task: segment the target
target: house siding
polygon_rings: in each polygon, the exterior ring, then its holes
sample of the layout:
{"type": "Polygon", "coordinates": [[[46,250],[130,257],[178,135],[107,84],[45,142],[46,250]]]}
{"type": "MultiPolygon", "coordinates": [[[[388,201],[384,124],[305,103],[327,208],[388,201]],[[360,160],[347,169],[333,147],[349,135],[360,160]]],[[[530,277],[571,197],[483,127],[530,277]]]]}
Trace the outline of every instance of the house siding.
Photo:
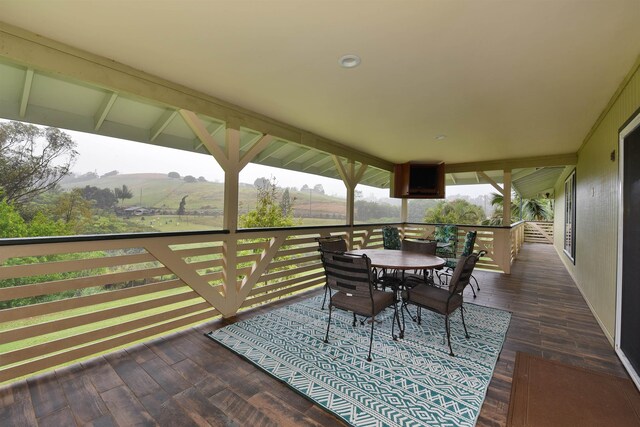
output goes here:
{"type": "Polygon", "coordinates": [[[568,173],[564,174],[556,185],[555,196],[554,245],[562,259],[608,338],[613,345],[615,333],[616,299],[618,203],[618,134],[621,127],[640,107],[640,60],[634,66],[626,83],[609,105],[608,110],[592,130],[579,151],[576,172],[577,197],[576,204],[576,249],[575,264],[563,253],[564,221],[564,181],[568,173]],[[615,160],[611,161],[611,153],[615,149],[615,160]]]}

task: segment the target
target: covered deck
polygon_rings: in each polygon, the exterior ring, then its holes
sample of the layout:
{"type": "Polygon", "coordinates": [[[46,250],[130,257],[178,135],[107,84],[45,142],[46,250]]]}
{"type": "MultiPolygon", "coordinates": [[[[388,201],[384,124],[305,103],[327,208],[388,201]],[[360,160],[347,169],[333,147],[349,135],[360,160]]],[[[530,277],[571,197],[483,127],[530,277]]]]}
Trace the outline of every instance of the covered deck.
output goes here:
{"type": "MultiPolygon", "coordinates": [[[[48,373],[17,382],[0,389],[0,424],[5,425],[213,425],[310,425],[340,425],[341,421],[236,355],[205,337],[203,333],[308,296],[316,290],[245,312],[226,320],[217,320],[48,373]]],[[[481,288],[476,299],[466,294],[466,302],[512,311],[512,321],[478,421],[479,426],[505,425],[506,421],[516,352],[521,351],[624,378],[627,374],[552,245],[525,243],[509,275],[483,271],[477,273],[481,288]]]]}

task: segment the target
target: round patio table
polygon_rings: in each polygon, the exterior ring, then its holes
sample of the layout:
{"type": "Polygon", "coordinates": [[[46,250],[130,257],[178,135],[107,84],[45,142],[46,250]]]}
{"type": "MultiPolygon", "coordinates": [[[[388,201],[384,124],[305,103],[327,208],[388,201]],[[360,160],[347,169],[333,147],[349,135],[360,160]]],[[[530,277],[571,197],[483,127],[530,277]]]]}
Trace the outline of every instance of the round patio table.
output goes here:
{"type": "Polygon", "coordinates": [[[445,264],[445,260],[437,256],[399,250],[377,249],[358,249],[360,250],[348,251],[349,254],[361,255],[366,254],[371,260],[371,267],[400,270],[414,270],[431,269],[443,266],[445,264]]]}

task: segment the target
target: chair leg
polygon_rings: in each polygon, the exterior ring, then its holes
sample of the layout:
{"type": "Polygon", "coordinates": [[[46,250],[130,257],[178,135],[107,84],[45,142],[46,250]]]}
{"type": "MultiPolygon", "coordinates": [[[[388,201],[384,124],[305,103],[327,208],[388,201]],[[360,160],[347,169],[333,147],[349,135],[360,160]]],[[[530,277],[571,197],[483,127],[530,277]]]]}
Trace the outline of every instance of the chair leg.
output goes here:
{"type": "Polygon", "coordinates": [[[328,343],[328,339],[330,326],[331,322],[332,308],[331,304],[329,304],[329,316],[327,328],[324,342],[327,343],[328,343]]]}
{"type": "Polygon", "coordinates": [[[394,341],[398,341],[397,340],[398,337],[394,334],[396,322],[398,325],[399,330],[400,328],[400,337],[402,338],[403,334],[402,333],[402,327],[400,324],[400,319],[396,302],[394,305],[394,317],[392,320],[392,337],[394,341]]]}
{"type": "Polygon", "coordinates": [[[461,313],[461,317],[465,333],[465,336],[467,339],[470,338],[470,337],[467,330],[464,318],[464,308],[462,305],[460,308],[461,313]]]}
{"type": "Polygon", "coordinates": [[[404,338],[405,324],[405,320],[404,313],[402,309],[402,307],[400,311],[400,312],[402,316],[402,325],[400,329],[400,337],[401,339],[404,338]]]}
{"type": "Polygon", "coordinates": [[[324,310],[328,292],[329,292],[329,288],[325,283],[324,288],[325,288],[323,301],[322,304],[321,310],[324,310]]]}
{"type": "Polygon", "coordinates": [[[471,279],[473,279],[476,285],[476,287],[478,292],[480,291],[479,284],[476,278],[474,277],[476,276],[471,275],[471,279]]]}
{"type": "Polygon", "coordinates": [[[474,298],[478,297],[477,296],[475,291],[473,285],[470,285],[471,290],[472,288],[473,298],[474,298]]]}
{"type": "Polygon", "coordinates": [[[417,311],[417,322],[420,326],[421,322],[421,307],[418,306],[417,311]]]}
{"type": "Polygon", "coordinates": [[[353,312],[353,320],[352,327],[355,327],[356,325],[356,320],[357,322],[356,316],[355,312],[354,314],[353,312]]]}
{"type": "Polygon", "coordinates": [[[371,330],[370,341],[369,352],[367,360],[369,362],[373,361],[372,360],[371,356],[373,339],[374,329],[375,321],[372,321],[371,324],[371,330]]]}
{"type": "Polygon", "coordinates": [[[450,330],[449,317],[447,314],[445,317],[445,325],[447,337],[448,344],[450,351],[450,356],[455,356],[453,352],[450,337],[450,330]]]}

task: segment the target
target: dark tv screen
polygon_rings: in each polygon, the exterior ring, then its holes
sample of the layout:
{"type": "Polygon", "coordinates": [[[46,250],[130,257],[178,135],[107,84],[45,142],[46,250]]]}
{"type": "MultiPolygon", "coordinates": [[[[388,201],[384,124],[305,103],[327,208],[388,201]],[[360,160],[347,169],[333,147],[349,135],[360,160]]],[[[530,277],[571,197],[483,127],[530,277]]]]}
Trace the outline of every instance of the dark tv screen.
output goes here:
{"type": "Polygon", "coordinates": [[[409,177],[409,192],[422,192],[427,191],[432,192],[436,190],[438,186],[438,167],[429,165],[411,165],[409,177]]]}

